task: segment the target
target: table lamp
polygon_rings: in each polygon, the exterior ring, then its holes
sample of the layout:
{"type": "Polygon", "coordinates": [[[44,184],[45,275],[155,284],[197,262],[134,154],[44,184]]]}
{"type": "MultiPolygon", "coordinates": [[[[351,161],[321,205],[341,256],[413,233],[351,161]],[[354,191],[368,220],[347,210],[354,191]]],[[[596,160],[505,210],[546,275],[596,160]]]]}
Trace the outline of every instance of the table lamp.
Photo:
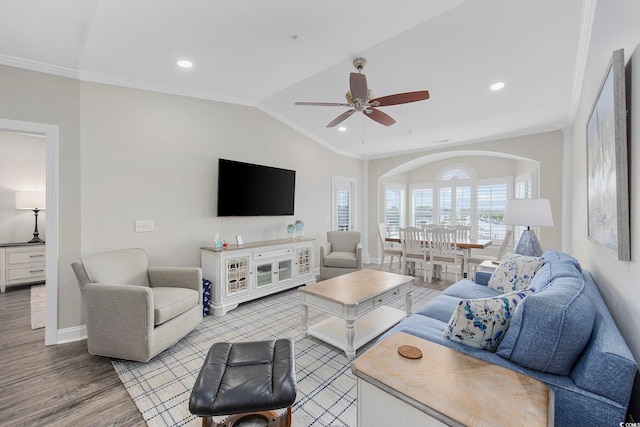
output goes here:
{"type": "Polygon", "coordinates": [[[24,209],[33,210],[35,217],[35,227],[33,235],[33,239],[27,243],[44,243],[44,240],[39,238],[38,225],[38,214],[40,210],[44,210],[46,207],[46,193],[43,191],[19,191],[15,193],[16,209],[24,209]]]}
{"type": "Polygon", "coordinates": [[[506,225],[515,225],[528,227],[523,232],[513,252],[517,254],[532,256],[541,256],[543,252],[539,242],[533,230],[530,229],[531,226],[536,226],[553,227],[554,225],[549,200],[547,199],[513,199],[507,201],[504,215],[502,223],[506,225]]]}

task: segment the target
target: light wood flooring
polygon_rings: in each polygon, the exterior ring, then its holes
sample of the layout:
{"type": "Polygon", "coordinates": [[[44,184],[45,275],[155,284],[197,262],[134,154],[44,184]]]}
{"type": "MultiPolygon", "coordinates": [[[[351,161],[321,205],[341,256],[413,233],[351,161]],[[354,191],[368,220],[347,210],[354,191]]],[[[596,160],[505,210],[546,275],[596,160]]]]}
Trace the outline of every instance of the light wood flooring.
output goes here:
{"type": "Polygon", "coordinates": [[[85,341],[53,346],[44,346],[44,328],[32,330],[30,324],[30,287],[8,287],[6,293],[0,295],[0,426],[147,426],[140,413],[119,379],[109,359],[88,354],[85,341]]]}
{"type": "MultiPolygon", "coordinates": [[[[119,379],[109,359],[88,354],[85,341],[52,346],[44,346],[44,328],[32,330],[30,324],[30,287],[7,287],[7,292],[0,295],[0,425],[17,426],[146,426],[145,421],[119,379]]],[[[431,283],[425,283],[418,275],[414,284],[440,290],[446,288],[454,280],[435,280],[431,283]]],[[[365,268],[378,268],[378,265],[368,264],[365,268]]],[[[398,273],[397,263],[391,272],[398,273]]],[[[388,262],[383,269],[389,271],[388,262]]]]}

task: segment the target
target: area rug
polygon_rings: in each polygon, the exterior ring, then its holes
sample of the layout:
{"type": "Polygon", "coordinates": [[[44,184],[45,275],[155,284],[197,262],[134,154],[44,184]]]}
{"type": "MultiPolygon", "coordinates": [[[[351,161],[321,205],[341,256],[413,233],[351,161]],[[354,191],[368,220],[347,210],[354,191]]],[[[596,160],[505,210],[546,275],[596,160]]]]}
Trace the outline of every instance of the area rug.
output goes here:
{"type": "MultiPolygon", "coordinates": [[[[208,350],[216,342],[231,342],[293,338],[295,343],[297,387],[297,397],[292,409],[293,426],[340,426],[351,427],[357,424],[356,400],[357,394],[355,376],[351,373],[350,362],[343,351],[312,337],[303,337],[301,331],[301,314],[298,291],[294,289],[257,300],[245,303],[221,317],[207,316],[197,328],[175,345],[147,363],[113,361],[113,365],[121,380],[149,426],[201,426],[201,419],[189,414],[188,403],[190,393],[208,350]]],[[[417,309],[440,293],[435,290],[416,286],[413,293],[413,307],[417,309]]],[[[328,315],[310,307],[309,312],[309,323],[314,324],[328,315]]],[[[394,307],[405,310],[405,297],[400,297],[389,304],[394,307]]],[[[375,339],[357,351],[358,356],[375,343],[375,339]]]]}
{"type": "Polygon", "coordinates": [[[46,312],[45,308],[46,304],[46,289],[45,285],[32,285],[31,288],[30,304],[31,318],[31,325],[32,329],[36,329],[45,327],[45,316],[46,312]]]}

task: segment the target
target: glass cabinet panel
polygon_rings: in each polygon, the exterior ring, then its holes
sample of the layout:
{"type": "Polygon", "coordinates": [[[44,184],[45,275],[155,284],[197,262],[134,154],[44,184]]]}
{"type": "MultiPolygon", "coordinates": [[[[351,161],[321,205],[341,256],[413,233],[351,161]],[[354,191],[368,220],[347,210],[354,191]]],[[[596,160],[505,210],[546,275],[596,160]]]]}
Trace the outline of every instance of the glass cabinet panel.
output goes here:
{"type": "Polygon", "coordinates": [[[269,264],[264,264],[256,266],[256,287],[260,287],[272,284],[273,280],[273,276],[272,263],[267,263],[269,264]]]}
{"type": "Polygon", "coordinates": [[[278,280],[281,281],[288,280],[292,278],[292,261],[293,260],[289,259],[287,260],[283,260],[278,262],[278,280]]]}

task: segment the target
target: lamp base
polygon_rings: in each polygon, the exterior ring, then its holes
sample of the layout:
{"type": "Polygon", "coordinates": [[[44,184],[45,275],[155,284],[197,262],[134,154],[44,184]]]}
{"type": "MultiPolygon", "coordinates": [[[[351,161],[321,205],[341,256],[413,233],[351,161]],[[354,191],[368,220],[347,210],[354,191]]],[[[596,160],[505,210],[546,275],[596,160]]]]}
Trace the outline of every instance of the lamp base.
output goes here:
{"type": "Polygon", "coordinates": [[[533,230],[528,229],[523,231],[519,241],[513,252],[517,254],[529,256],[534,256],[538,257],[542,255],[543,251],[539,242],[533,230]]]}
{"type": "Polygon", "coordinates": [[[33,237],[28,243],[45,243],[45,241],[39,238],[38,223],[38,214],[40,210],[40,209],[36,208],[34,209],[33,209],[35,217],[35,226],[34,230],[33,237]]]}

